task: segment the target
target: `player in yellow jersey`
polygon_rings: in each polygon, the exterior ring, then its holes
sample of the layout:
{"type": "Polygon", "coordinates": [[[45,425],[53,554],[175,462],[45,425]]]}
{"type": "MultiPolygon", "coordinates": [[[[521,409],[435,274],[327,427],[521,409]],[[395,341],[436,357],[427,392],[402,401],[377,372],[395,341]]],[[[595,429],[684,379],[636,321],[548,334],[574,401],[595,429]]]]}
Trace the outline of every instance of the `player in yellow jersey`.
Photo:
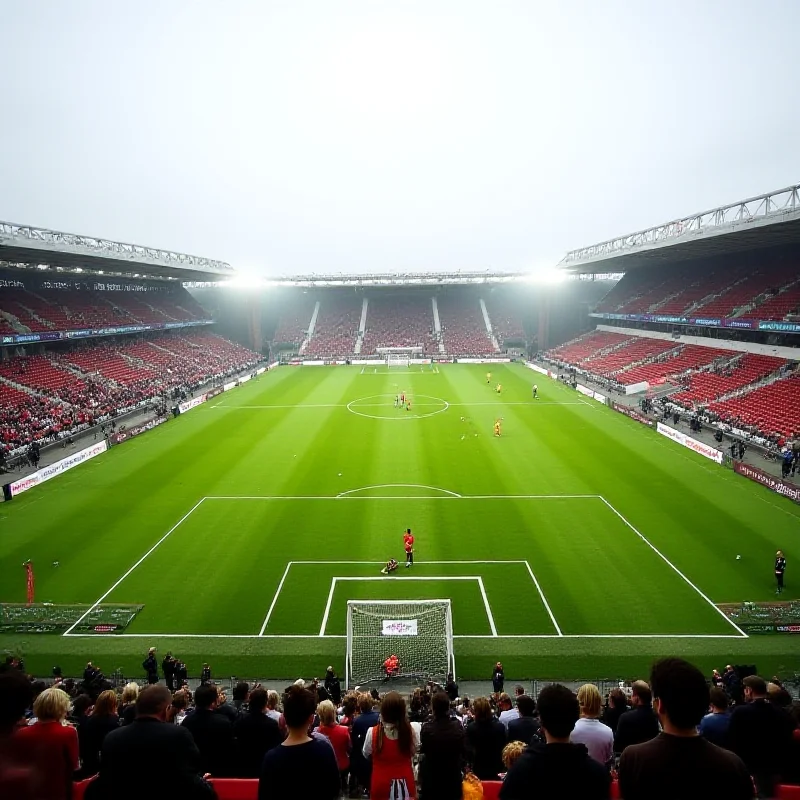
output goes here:
{"type": "Polygon", "coordinates": [[[497,418],[494,424],[494,434],[497,438],[501,436],[501,428],[502,418],[497,418]]]}
{"type": "Polygon", "coordinates": [[[491,372],[487,372],[486,376],[487,380],[487,385],[490,385],[492,376],[491,372]]]}
{"type": "Polygon", "coordinates": [[[501,384],[498,383],[496,388],[496,392],[499,394],[501,393],[502,389],[502,388],[501,384]]]}

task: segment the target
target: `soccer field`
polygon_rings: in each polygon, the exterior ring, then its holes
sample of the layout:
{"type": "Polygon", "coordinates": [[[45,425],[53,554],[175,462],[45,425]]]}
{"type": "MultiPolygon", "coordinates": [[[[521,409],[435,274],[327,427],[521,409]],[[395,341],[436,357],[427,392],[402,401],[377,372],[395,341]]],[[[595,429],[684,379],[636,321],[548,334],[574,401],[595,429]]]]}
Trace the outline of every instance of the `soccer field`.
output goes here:
{"type": "Polygon", "coordinates": [[[706,668],[732,662],[756,663],[762,673],[796,671],[800,636],[746,636],[714,604],[774,598],[773,557],[779,547],[788,558],[786,600],[800,596],[791,566],[800,562],[800,508],[519,364],[392,367],[281,367],[0,507],[0,601],[25,602],[24,560],[36,564],[37,601],[59,604],[135,604],[143,607],[124,634],[0,635],[0,649],[22,652],[31,671],[46,675],[55,663],[73,675],[91,658],[108,673],[118,667],[135,676],[149,645],[182,655],[194,675],[206,659],[217,676],[285,677],[323,673],[329,662],[344,673],[346,600],[451,598],[458,674],[463,678],[489,678],[493,662],[503,660],[507,674],[521,678],[609,678],[642,674],[656,655],[683,654],[706,668]],[[402,532],[410,526],[416,537],[414,567],[403,569],[402,532]],[[379,573],[390,556],[402,563],[391,578],[379,573]],[[395,408],[395,397],[401,390],[412,398],[411,410],[395,408]],[[502,437],[492,436],[496,418],[503,418],[502,437]],[[539,383],[539,400],[531,399],[532,383],[539,383]]]}

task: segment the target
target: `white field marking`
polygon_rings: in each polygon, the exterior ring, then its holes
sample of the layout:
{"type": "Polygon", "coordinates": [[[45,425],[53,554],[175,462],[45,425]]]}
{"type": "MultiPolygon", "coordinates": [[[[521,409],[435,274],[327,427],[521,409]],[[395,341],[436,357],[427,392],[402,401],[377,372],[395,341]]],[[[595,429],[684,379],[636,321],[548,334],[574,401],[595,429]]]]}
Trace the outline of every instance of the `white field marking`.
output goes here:
{"type": "Polygon", "coordinates": [[[724,640],[743,638],[736,634],[566,634],[562,635],[550,634],[526,634],[490,636],[485,635],[454,635],[453,639],[575,639],[726,639],[724,640]]]}
{"type": "MultiPolygon", "coordinates": [[[[492,638],[497,636],[495,624],[483,585],[482,578],[478,576],[402,576],[383,575],[379,576],[366,576],[362,577],[356,576],[335,576],[331,578],[331,584],[318,638],[326,638],[325,631],[329,615],[337,582],[380,582],[400,580],[405,581],[476,581],[482,594],[487,615],[492,633],[492,638]]],[[[394,601],[400,603],[414,602],[410,600],[394,601]]]]}
{"type": "Polygon", "coordinates": [[[259,632],[259,636],[263,636],[265,630],[278,599],[278,598],[293,562],[289,561],[277,587],[277,588],[262,625],[259,632]]]}
{"type": "Polygon", "coordinates": [[[737,625],[701,590],[659,550],[635,527],[608,501],[603,496],[599,496],[603,503],[628,527],[648,546],[677,574],[724,619],[741,635],[737,638],[749,638],[748,634],[737,625]]]}
{"type": "Polygon", "coordinates": [[[203,497],[137,561],[85,612],[64,632],[63,636],[69,636],[72,630],[107,597],[151,554],[208,498],[203,497]]]}
{"type": "MultiPolygon", "coordinates": [[[[573,406],[582,405],[594,408],[596,407],[584,400],[559,402],[555,401],[518,401],[506,402],[501,400],[490,402],[485,401],[452,403],[442,400],[447,406],[452,407],[495,406],[499,405],[506,406],[527,406],[531,407],[556,406],[573,406]]],[[[308,409],[331,408],[347,408],[349,404],[286,404],[258,405],[229,405],[221,403],[209,407],[216,408],[238,409],[242,410],[251,409],[308,409]]],[[[389,407],[389,404],[366,404],[358,407],[389,407]]],[[[441,405],[439,404],[412,404],[416,405],[441,405]]],[[[350,402],[359,402],[355,400],[350,402]]]]}
{"type": "MultiPolygon", "coordinates": [[[[560,636],[556,634],[508,634],[488,635],[454,634],[454,639],[496,639],[500,640],[541,639],[563,640],[570,639],[709,639],[737,640],[743,638],[737,634],[567,634],[560,636]]],[[[183,633],[72,633],[69,638],[83,638],[92,639],[102,637],[119,639],[120,638],[153,639],[159,638],[170,639],[266,639],[308,639],[312,640],[327,639],[346,639],[346,635],[326,634],[322,637],[317,634],[270,634],[264,637],[257,634],[205,634],[183,633]]]]}
{"type": "Polygon", "coordinates": [[[558,636],[562,636],[563,635],[560,627],[557,622],[549,604],[533,571],[528,561],[524,561],[532,580],[534,583],[546,610],[552,622],[558,636]]]}
{"type": "MultiPolygon", "coordinates": [[[[577,495],[559,494],[557,495],[459,495],[455,496],[445,495],[422,496],[418,495],[410,496],[378,496],[350,497],[347,499],[374,500],[480,500],[495,499],[499,500],[516,499],[600,499],[600,495],[590,494],[577,495]]],[[[285,500],[292,501],[305,500],[328,501],[341,499],[340,495],[312,496],[299,495],[289,496],[280,495],[270,496],[237,496],[205,496],[203,500],[285,500]]]]}
{"type": "Polygon", "coordinates": [[[439,402],[432,405],[440,406],[436,411],[419,414],[414,413],[409,416],[407,411],[404,415],[402,408],[396,409],[401,412],[396,416],[378,416],[367,413],[363,413],[357,409],[364,407],[379,407],[388,409],[394,407],[392,403],[388,401],[380,404],[373,404],[369,406],[353,405],[359,404],[363,401],[385,397],[389,399],[397,395],[394,393],[385,393],[356,399],[346,404],[347,410],[352,414],[366,418],[373,419],[391,421],[414,419],[420,419],[434,416],[448,410],[450,406],[448,402],[440,398],[424,394],[415,393],[409,396],[416,406],[416,398],[425,398],[439,402]]]}
{"type": "Polygon", "coordinates": [[[463,497],[460,494],[443,488],[426,485],[414,484],[378,484],[349,490],[340,493],[335,497],[341,498],[354,493],[373,489],[396,488],[417,488],[426,489],[438,492],[457,498],[463,497]]]}

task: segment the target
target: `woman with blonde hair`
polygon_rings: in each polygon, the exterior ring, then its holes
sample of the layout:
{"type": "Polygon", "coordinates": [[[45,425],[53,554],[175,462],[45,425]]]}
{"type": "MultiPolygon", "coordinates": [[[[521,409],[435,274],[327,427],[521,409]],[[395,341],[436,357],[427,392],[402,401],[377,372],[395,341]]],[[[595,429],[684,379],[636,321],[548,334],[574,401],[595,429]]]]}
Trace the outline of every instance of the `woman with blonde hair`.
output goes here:
{"type": "Polygon", "coordinates": [[[140,688],[138,684],[134,682],[129,682],[123,689],[119,705],[119,716],[123,726],[132,723],[136,715],[135,705],[139,694],[140,688]]]}
{"type": "Polygon", "coordinates": [[[613,759],[614,732],[599,720],[602,704],[602,698],[598,688],[593,684],[584,684],[578,691],[577,697],[580,707],[580,717],[576,724],[570,737],[570,742],[584,744],[593,759],[606,766],[610,766],[613,759]]]}
{"type": "Polygon", "coordinates": [[[351,743],[350,732],[346,726],[338,724],[337,720],[336,709],[332,701],[326,700],[317,705],[317,712],[320,722],[317,731],[329,739],[333,747],[341,779],[343,792],[347,790],[347,783],[350,764],[350,757],[351,743]]]}
{"type": "Polygon", "coordinates": [[[412,760],[418,746],[417,737],[408,719],[405,700],[397,691],[390,691],[382,698],[379,723],[368,732],[363,745],[363,755],[367,760],[372,759],[372,770],[370,800],[415,800],[417,796],[412,764],[412,760]]]}
{"type": "Polygon", "coordinates": [[[81,761],[81,777],[88,777],[96,774],[99,770],[99,760],[102,744],[107,734],[119,727],[120,722],[117,710],[117,700],[116,693],[112,690],[106,690],[101,693],[95,702],[90,715],[84,718],[78,728],[79,749],[81,761]]]}
{"type": "Polygon", "coordinates": [[[35,771],[36,787],[35,796],[55,800],[71,800],[74,772],[79,768],[79,751],[78,736],[74,727],[64,724],[70,705],[69,696],[60,688],[49,688],[42,692],[34,702],[33,711],[37,719],[35,723],[15,733],[15,741],[24,755],[24,760],[40,766],[35,771]]]}

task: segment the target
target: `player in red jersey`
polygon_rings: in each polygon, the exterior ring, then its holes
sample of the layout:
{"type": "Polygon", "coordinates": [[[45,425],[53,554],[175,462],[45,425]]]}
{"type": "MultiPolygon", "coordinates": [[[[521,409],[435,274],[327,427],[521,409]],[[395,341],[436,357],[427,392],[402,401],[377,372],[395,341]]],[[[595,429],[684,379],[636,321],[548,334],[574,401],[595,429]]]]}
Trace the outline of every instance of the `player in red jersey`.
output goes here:
{"type": "Polygon", "coordinates": [[[413,566],[413,555],[414,537],[409,527],[405,533],[404,532],[403,539],[404,547],[406,555],[406,568],[413,566]]]}

